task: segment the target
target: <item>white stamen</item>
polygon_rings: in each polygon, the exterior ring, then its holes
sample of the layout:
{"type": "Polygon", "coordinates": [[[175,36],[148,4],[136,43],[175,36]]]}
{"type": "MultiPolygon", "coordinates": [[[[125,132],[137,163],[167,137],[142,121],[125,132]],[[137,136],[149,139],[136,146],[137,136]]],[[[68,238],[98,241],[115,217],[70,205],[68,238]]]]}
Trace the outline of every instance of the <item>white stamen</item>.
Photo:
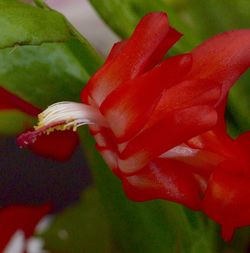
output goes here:
{"type": "Polygon", "coordinates": [[[87,124],[97,124],[98,126],[107,127],[108,125],[105,119],[98,109],[92,106],[80,103],[70,102],[60,102],[54,104],[50,106],[44,111],[38,115],[38,125],[34,127],[35,131],[29,131],[20,135],[17,140],[18,145],[21,147],[25,147],[34,143],[37,137],[43,134],[47,134],[47,135],[56,130],[62,131],[67,130],[71,130],[75,131],[80,126],[87,124]]]}
{"type": "Polygon", "coordinates": [[[39,129],[43,127],[51,125],[53,129],[53,125],[57,126],[60,125],[64,128],[62,129],[68,129],[73,128],[74,131],[78,127],[87,124],[97,124],[103,126],[107,126],[106,121],[99,111],[99,110],[89,105],[73,102],[69,102],[65,101],[67,102],[62,102],[56,103],[50,106],[38,116],[39,122],[35,129],[39,129]],[[62,122],[62,124],[59,123],[62,122]]]}

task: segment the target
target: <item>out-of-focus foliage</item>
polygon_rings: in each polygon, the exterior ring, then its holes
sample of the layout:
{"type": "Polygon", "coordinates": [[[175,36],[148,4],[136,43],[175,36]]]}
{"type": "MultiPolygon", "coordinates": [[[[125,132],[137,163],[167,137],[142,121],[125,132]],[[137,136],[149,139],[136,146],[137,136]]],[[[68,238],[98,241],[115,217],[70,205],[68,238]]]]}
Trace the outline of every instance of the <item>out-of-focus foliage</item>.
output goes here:
{"type": "Polygon", "coordinates": [[[53,222],[53,225],[49,227],[47,231],[39,236],[45,241],[45,248],[54,251],[52,252],[69,253],[85,253],[96,252],[109,253],[113,252],[112,247],[113,247],[109,225],[106,215],[100,202],[99,195],[96,189],[90,188],[84,192],[80,201],[71,207],[65,209],[63,213],[56,216],[53,222]]]}
{"type": "Polygon", "coordinates": [[[45,43],[40,46],[21,46],[14,49],[4,49],[0,50],[0,84],[7,89],[27,101],[38,107],[43,108],[52,103],[63,100],[71,100],[75,101],[79,100],[81,89],[93,72],[93,66],[98,67],[101,62],[100,58],[91,51],[93,50],[82,44],[78,40],[72,40],[65,43],[45,43]]]}
{"type": "Polygon", "coordinates": [[[7,110],[5,111],[0,111],[0,137],[3,136],[15,135],[15,134],[19,133],[32,126],[35,122],[34,123],[34,118],[31,117],[22,112],[20,112],[16,110],[7,110]]]}
{"type": "Polygon", "coordinates": [[[40,9],[20,2],[15,0],[0,0],[0,48],[11,47],[17,45],[35,45],[40,44],[44,42],[60,42],[68,40],[71,36],[70,30],[66,22],[64,17],[60,14],[53,11],[40,9]]]}

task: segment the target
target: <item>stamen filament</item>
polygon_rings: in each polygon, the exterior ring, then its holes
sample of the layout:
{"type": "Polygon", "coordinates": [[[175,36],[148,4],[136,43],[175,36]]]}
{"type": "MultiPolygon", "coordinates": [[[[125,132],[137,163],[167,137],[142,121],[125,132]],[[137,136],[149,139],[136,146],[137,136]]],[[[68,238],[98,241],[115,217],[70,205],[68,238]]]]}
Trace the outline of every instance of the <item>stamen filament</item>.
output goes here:
{"type": "Polygon", "coordinates": [[[50,106],[44,111],[38,115],[38,124],[34,127],[35,131],[30,131],[21,135],[18,139],[18,144],[22,147],[26,146],[35,142],[37,136],[39,136],[42,134],[49,134],[55,130],[59,130],[62,131],[67,130],[71,130],[75,131],[80,126],[87,124],[96,124],[106,127],[107,123],[105,119],[99,111],[99,110],[89,105],[73,102],[69,102],[65,101],[67,102],[62,102],[56,103],[50,106]]]}

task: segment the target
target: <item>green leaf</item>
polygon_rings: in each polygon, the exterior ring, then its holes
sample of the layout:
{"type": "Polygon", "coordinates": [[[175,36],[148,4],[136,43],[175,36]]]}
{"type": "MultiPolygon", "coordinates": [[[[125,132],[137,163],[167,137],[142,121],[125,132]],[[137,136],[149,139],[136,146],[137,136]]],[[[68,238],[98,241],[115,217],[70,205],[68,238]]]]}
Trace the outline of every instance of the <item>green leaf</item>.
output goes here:
{"type": "Polygon", "coordinates": [[[1,110],[0,113],[0,136],[13,135],[15,135],[27,129],[28,128],[33,126],[35,122],[34,118],[27,115],[27,114],[14,110],[1,110]]]}
{"type": "Polygon", "coordinates": [[[92,252],[99,253],[112,253],[112,241],[108,222],[102,206],[100,203],[98,193],[94,188],[86,189],[80,201],[72,206],[67,208],[61,213],[56,216],[47,230],[38,236],[42,238],[45,242],[45,248],[56,252],[79,253],[88,253],[92,252]]]}
{"type": "Polygon", "coordinates": [[[102,63],[102,59],[97,54],[87,43],[85,45],[74,39],[64,43],[46,43],[39,46],[23,46],[15,48],[15,50],[9,49],[4,49],[0,50],[0,84],[8,90],[41,109],[55,102],[65,100],[78,101],[80,97],[80,92],[90,76],[100,65],[102,63]]]}
{"type": "Polygon", "coordinates": [[[60,14],[54,11],[41,9],[28,4],[25,4],[18,1],[12,0],[0,0],[0,48],[12,47],[16,45],[37,45],[46,42],[62,42],[67,40],[72,37],[70,29],[64,17],[60,14]]]}
{"type": "Polygon", "coordinates": [[[200,34],[203,39],[210,37],[218,33],[229,30],[240,29],[245,28],[249,28],[250,23],[249,18],[249,14],[250,2],[245,0],[219,0],[221,1],[213,0],[208,1],[204,0],[190,0],[181,6],[182,9],[189,13],[192,18],[194,25],[193,29],[194,29],[200,34]]]}

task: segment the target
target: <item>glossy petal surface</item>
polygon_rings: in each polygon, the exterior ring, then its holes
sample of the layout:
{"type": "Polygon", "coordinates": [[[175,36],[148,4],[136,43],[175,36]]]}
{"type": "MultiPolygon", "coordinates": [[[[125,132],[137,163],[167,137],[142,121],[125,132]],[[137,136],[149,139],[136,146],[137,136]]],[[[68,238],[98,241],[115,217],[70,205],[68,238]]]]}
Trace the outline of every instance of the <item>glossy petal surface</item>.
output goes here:
{"type": "Polygon", "coordinates": [[[89,94],[85,95],[83,90],[82,98],[85,103],[86,99],[89,95],[99,106],[109,94],[123,82],[132,79],[151,68],[161,60],[169,48],[179,39],[181,35],[173,29],[169,29],[168,20],[166,14],[162,13],[150,13],[144,17],[138,25],[134,32],[116,57],[111,57],[111,61],[103,66],[91,79],[87,85],[86,91],[89,94]]]}
{"type": "Polygon", "coordinates": [[[191,55],[184,55],[180,56],[174,57],[168,59],[158,66],[157,66],[143,75],[130,81],[123,83],[106,98],[100,109],[110,124],[110,126],[116,137],[121,142],[128,140],[142,128],[150,117],[161,97],[164,90],[172,86],[177,83],[182,79],[183,79],[190,69],[192,62],[191,55]],[[151,89],[153,85],[154,89],[151,89]]]}
{"type": "Polygon", "coordinates": [[[178,167],[174,162],[168,159],[156,159],[148,164],[148,165],[135,175],[131,176],[125,177],[123,181],[123,186],[126,193],[128,197],[135,201],[143,201],[155,199],[164,199],[173,201],[184,204],[194,209],[199,209],[201,202],[201,190],[198,182],[193,175],[188,172],[185,168],[178,167]]]}

